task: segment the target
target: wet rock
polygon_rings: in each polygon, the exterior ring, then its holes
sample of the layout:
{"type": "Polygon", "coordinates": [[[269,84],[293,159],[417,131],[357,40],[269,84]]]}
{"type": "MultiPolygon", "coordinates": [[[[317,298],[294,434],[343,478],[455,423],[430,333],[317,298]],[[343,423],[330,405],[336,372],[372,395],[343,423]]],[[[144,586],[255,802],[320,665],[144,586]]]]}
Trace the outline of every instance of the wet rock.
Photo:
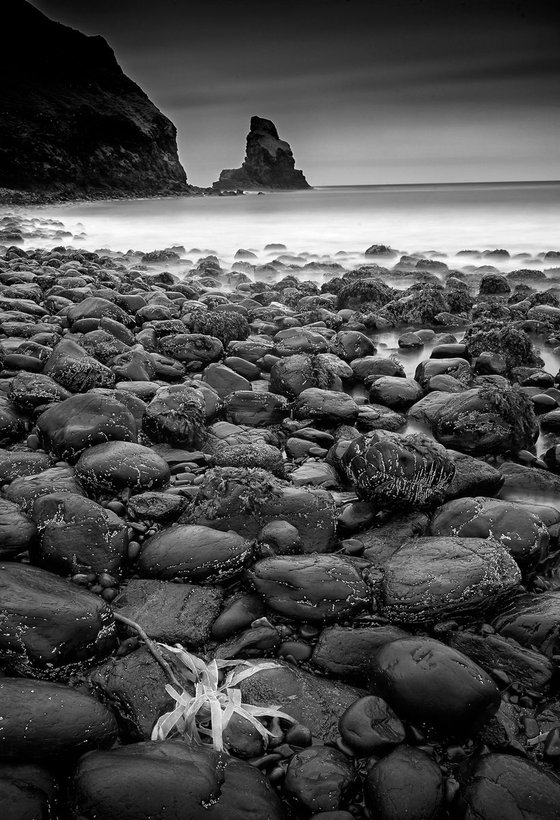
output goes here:
{"type": "Polygon", "coordinates": [[[453,377],[466,386],[470,383],[472,376],[471,368],[468,362],[462,358],[431,358],[422,362],[417,366],[414,378],[424,389],[432,378],[444,375],[453,377]]]}
{"type": "Polygon", "coordinates": [[[25,515],[15,503],[0,498],[0,560],[11,559],[28,549],[36,537],[37,532],[33,521],[25,515]]]}
{"type": "Polygon", "coordinates": [[[258,593],[265,598],[266,605],[276,612],[297,620],[326,622],[344,618],[358,611],[373,608],[372,590],[363,579],[359,570],[350,559],[336,555],[296,555],[292,556],[276,556],[258,561],[247,573],[248,581],[258,593]]]}
{"type": "Polygon", "coordinates": [[[512,593],[520,583],[521,574],[517,565],[507,550],[497,541],[491,539],[448,537],[425,537],[406,542],[394,554],[385,565],[382,586],[382,613],[391,620],[406,623],[422,623],[451,618],[497,606],[501,601],[512,593]]]}
{"type": "Polygon", "coordinates": [[[448,454],[451,458],[455,466],[455,473],[445,495],[449,499],[470,496],[492,496],[498,493],[505,480],[499,470],[484,461],[453,450],[447,450],[448,454]]]}
{"type": "Polygon", "coordinates": [[[308,727],[314,739],[324,742],[334,742],[338,736],[338,720],[347,708],[357,699],[366,694],[364,690],[313,675],[299,668],[280,661],[274,668],[261,670],[240,683],[243,702],[266,706],[274,703],[298,722],[308,727]]]}
{"type": "Polygon", "coordinates": [[[386,700],[401,719],[409,721],[420,728],[435,732],[440,737],[459,740],[474,735],[498,709],[500,702],[500,694],[492,679],[476,664],[464,655],[434,639],[418,637],[394,641],[382,647],[372,660],[371,669],[372,680],[380,696],[386,700]]]}
{"type": "Polygon", "coordinates": [[[428,530],[429,521],[428,516],[421,512],[416,511],[399,513],[394,510],[390,516],[377,526],[360,533],[357,537],[364,545],[364,556],[377,567],[382,568],[390,558],[406,541],[426,535],[428,530]]]}
{"type": "Polygon", "coordinates": [[[286,399],[272,393],[263,393],[248,390],[233,392],[226,397],[224,403],[226,419],[234,424],[248,425],[254,427],[261,427],[278,424],[288,415],[288,404],[286,399]]]}
{"type": "Polygon", "coordinates": [[[369,671],[372,658],[379,648],[392,641],[408,637],[408,633],[396,626],[378,626],[353,628],[334,625],[323,629],[314,648],[311,663],[326,674],[359,683],[363,682],[369,671]]]}
{"type": "Polygon", "coordinates": [[[29,820],[33,818],[44,820],[54,815],[55,805],[56,783],[51,773],[46,769],[34,764],[17,763],[11,764],[5,763],[0,765],[0,815],[6,820],[29,820]]]}
{"type": "Polygon", "coordinates": [[[197,448],[204,443],[206,435],[204,424],[205,418],[205,401],[200,391],[184,385],[175,385],[160,388],[145,410],[143,421],[143,428],[154,442],[165,443],[178,447],[190,447],[197,448]]]}
{"type": "Polygon", "coordinates": [[[430,525],[430,534],[436,536],[457,536],[468,539],[477,538],[492,538],[502,544],[520,565],[524,565],[545,555],[550,541],[548,530],[540,517],[532,511],[528,506],[498,499],[477,497],[459,499],[446,503],[436,511],[430,525]]]}
{"type": "Polygon", "coordinates": [[[382,754],[403,742],[405,738],[405,728],[388,704],[382,699],[375,696],[367,696],[359,699],[346,710],[339,720],[339,732],[344,743],[359,757],[382,754]]]}
{"type": "Polygon", "coordinates": [[[203,380],[215,389],[220,398],[224,398],[232,392],[239,390],[251,390],[251,385],[250,381],[224,364],[215,363],[208,366],[203,373],[203,380]]]}
{"type": "Polygon", "coordinates": [[[308,388],[300,392],[293,406],[293,415],[295,419],[305,419],[309,418],[326,424],[347,423],[351,424],[356,420],[359,410],[358,406],[351,397],[344,393],[331,390],[324,390],[317,388],[308,388]]]}
{"type": "Polygon", "coordinates": [[[149,448],[132,442],[111,442],[92,446],[83,452],[76,465],[76,477],[89,495],[97,497],[107,494],[113,495],[128,488],[133,492],[137,492],[164,487],[169,483],[170,473],[167,463],[149,448]]]}
{"type": "Polygon", "coordinates": [[[107,752],[97,752],[82,758],[75,773],[70,803],[76,815],[88,819],[109,820],[118,817],[122,820],[145,820],[160,816],[164,805],[166,820],[179,820],[186,816],[194,820],[202,820],[208,816],[209,806],[215,820],[244,820],[252,814],[270,820],[284,820],[285,814],[277,797],[265,776],[255,767],[232,756],[184,742],[165,741],[161,742],[144,742],[121,747],[107,752]]]}
{"type": "Polygon", "coordinates": [[[376,349],[372,341],[364,334],[357,331],[339,331],[336,336],[333,345],[333,349],[336,355],[349,363],[358,358],[362,358],[376,354],[376,349]]]}
{"type": "Polygon", "coordinates": [[[0,450],[0,484],[7,484],[17,478],[39,474],[50,467],[51,463],[51,459],[47,454],[35,452],[31,450],[0,450]]]}
{"type": "Polygon", "coordinates": [[[13,480],[4,493],[7,499],[17,504],[26,514],[31,514],[35,500],[41,496],[55,492],[81,494],[81,488],[76,479],[74,471],[71,467],[53,467],[35,475],[26,476],[13,480]]]}
{"type": "Polygon", "coordinates": [[[370,401],[383,405],[397,411],[403,411],[407,409],[420,399],[422,398],[423,394],[422,388],[415,379],[389,376],[381,376],[374,381],[370,389],[370,401]]]}
{"type": "Polygon", "coordinates": [[[371,813],[380,820],[400,820],[405,817],[417,820],[434,820],[442,814],[444,806],[444,783],[440,768],[424,751],[408,746],[402,746],[376,763],[367,773],[364,785],[365,802],[371,813]]]}
{"type": "Polygon", "coordinates": [[[290,399],[297,398],[301,392],[310,388],[317,388],[338,391],[342,390],[342,382],[333,369],[325,359],[323,354],[315,355],[295,354],[278,360],[271,368],[269,389],[273,393],[283,395],[290,399]]]}
{"type": "Polygon", "coordinates": [[[312,746],[297,753],[290,761],[286,774],[284,786],[287,793],[296,806],[301,810],[314,812],[335,811],[343,805],[344,798],[356,778],[356,773],[349,758],[337,749],[321,746],[312,746]]]}
{"type": "Polygon", "coordinates": [[[255,538],[267,523],[277,520],[286,521],[298,530],[301,541],[301,548],[304,553],[323,553],[332,551],[336,541],[336,514],[331,495],[325,490],[290,487],[263,470],[238,468],[215,468],[206,472],[193,505],[180,519],[184,523],[198,524],[226,531],[231,529],[247,538],[255,538]]]}
{"type": "Polygon", "coordinates": [[[37,544],[31,547],[30,554],[33,563],[42,567],[64,575],[71,575],[81,572],[88,572],[118,574],[127,549],[128,541],[126,523],[113,512],[82,496],[69,493],[54,493],[41,496],[34,503],[32,516],[38,532],[37,544]]]}
{"type": "Polygon", "coordinates": [[[220,589],[208,586],[203,587],[185,583],[177,584],[148,579],[130,579],[113,603],[114,608],[121,614],[140,624],[149,637],[171,644],[180,643],[185,646],[195,648],[204,644],[210,638],[210,631],[219,612],[223,595],[220,589]]]}
{"type": "Polygon", "coordinates": [[[523,688],[542,693],[547,692],[553,678],[553,666],[549,659],[540,653],[522,646],[515,641],[496,635],[490,634],[485,636],[462,631],[452,632],[450,639],[450,645],[473,660],[490,674],[495,670],[503,671],[510,679],[520,684],[523,688]]]}
{"type": "Polygon", "coordinates": [[[221,447],[214,455],[215,464],[219,466],[246,467],[260,468],[266,470],[279,477],[283,478],[285,474],[284,463],[281,452],[278,448],[264,442],[257,442],[253,444],[242,444],[221,447]]]}
{"type": "Polygon", "coordinates": [[[169,528],[149,538],[144,542],[138,561],[139,572],[144,576],[163,579],[181,578],[194,583],[220,583],[238,575],[252,558],[252,543],[233,531],[223,532],[200,525],[178,525],[169,528]]]}
{"type": "Polygon", "coordinates": [[[186,506],[186,499],[170,493],[153,491],[148,491],[137,495],[132,496],[129,500],[127,506],[128,511],[134,514],[137,519],[168,523],[175,520],[179,516],[186,506]]]}
{"type": "Polygon", "coordinates": [[[492,623],[498,633],[507,638],[512,638],[524,647],[535,648],[549,658],[560,653],[560,592],[554,591],[547,591],[540,595],[525,595],[516,599],[497,616],[492,623]]]}
{"type": "Polygon", "coordinates": [[[24,412],[30,412],[37,407],[61,401],[70,397],[70,393],[48,376],[42,374],[21,372],[12,380],[8,396],[15,407],[24,412]]]}
{"type": "Polygon", "coordinates": [[[200,363],[200,369],[209,364],[220,360],[223,355],[223,346],[220,340],[212,336],[201,334],[178,334],[163,337],[158,344],[161,353],[186,363],[200,363]]]}
{"type": "Polygon", "coordinates": [[[112,440],[136,442],[137,436],[137,425],[131,412],[120,402],[110,397],[87,393],[73,396],[57,403],[43,412],[37,420],[37,428],[42,447],[61,460],[75,460],[88,447],[112,440]]]}
{"type": "Polygon", "coordinates": [[[431,420],[432,430],[437,440],[443,445],[471,455],[484,455],[530,448],[536,438],[538,431],[537,421],[529,398],[521,391],[509,388],[501,388],[490,385],[484,387],[465,391],[459,394],[447,394],[447,400],[435,413],[431,420]]]}
{"type": "Polygon", "coordinates": [[[45,364],[43,373],[51,378],[72,393],[83,393],[94,387],[113,387],[115,382],[115,376],[113,372],[94,358],[88,355],[85,350],[75,342],[65,338],[54,348],[53,352],[45,364]]]}
{"type": "MultiPolygon", "coordinates": [[[[149,740],[157,718],[173,708],[175,702],[165,689],[168,680],[161,666],[153,657],[146,647],[142,646],[134,651],[121,657],[110,657],[88,674],[88,684],[93,694],[110,708],[116,718],[120,738],[125,742],[135,743],[144,740],[149,740]]],[[[170,655],[167,660],[172,663],[170,655]]]]}
{"type": "Polygon", "coordinates": [[[241,593],[228,600],[223,610],[215,620],[212,626],[212,636],[217,640],[223,640],[230,637],[241,630],[250,626],[253,621],[263,616],[265,611],[264,605],[262,599],[256,595],[245,593],[241,593]]]}
{"type": "Polygon", "coordinates": [[[41,670],[45,673],[54,668],[101,656],[114,647],[114,625],[111,612],[103,600],[44,570],[32,566],[14,563],[0,564],[0,617],[3,627],[0,636],[0,657],[5,665],[26,674],[32,674],[34,670],[41,670]]]}
{"type": "Polygon", "coordinates": [[[133,326],[136,321],[122,309],[112,302],[106,299],[94,296],[90,296],[67,310],[66,314],[71,326],[75,323],[83,319],[101,319],[104,317],[109,318],[126,326],[133,326]]]}
{"type": "Polygon", "coordinates": [[[498,467],[504,480],[503,485],[499,493],[499,497],[508,501],[524,503],[546,504],[560,510],[560,478],[547,471],[510,462],[505,462],[498,467]]]}
{"type": "Polygon", "coordinates": [[[512,755],[492,753],[471,758],[460,772],[461,788],[455,806],[456,817],[462,820],[498,820],[507,817],[518,817],[522,820],[556,820],[558,813],[558,805],[560,798],[560,782],[531,762],[512,755]]]}
{"type": "Polygon", "coordinates": [[[65,685],[38,680],[5,677],[0,679],[0,714],[2,718],[2,731],[0,735],[0,760],[44,761],[79,755],[91,750],[110,747],[116,739],[116,723],[110,711],[91,696],[65,685]]]}
{"type": "Polygon", "coordinates": [[[0,446],[3,447],[16,441],[22,437],[25,429],[23,421],[17,414],[14,406],[7,400],[0,398],[0,446]]]}
{"type": "Polygon", "coordinates": [[[454,474],[454,467],[445,450],[427,437],[416,434],[406,436],[382,431],[376,431],[354,440],[343,455],[342,463],[348,477],[354,484],[361,497],[376,502],[382,507],[407,506],[421,507],[436,503],[445,491],[454,474]]]}
{"type": "Polygon", "coordinates": [[[325,353],[329,351],[329,345],[324,336],[317,332],[303,328],[291,328],[276,335],[275,340],[275,353],[282,358],[296,354],[314,354],[325,353]]]}

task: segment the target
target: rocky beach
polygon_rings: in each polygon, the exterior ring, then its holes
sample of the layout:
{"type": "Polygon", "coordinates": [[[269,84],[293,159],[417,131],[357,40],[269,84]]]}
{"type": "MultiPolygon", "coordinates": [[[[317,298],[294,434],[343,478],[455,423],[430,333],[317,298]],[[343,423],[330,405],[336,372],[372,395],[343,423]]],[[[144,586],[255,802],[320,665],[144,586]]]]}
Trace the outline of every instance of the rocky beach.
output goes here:
{"type": "Polygon", "coordinates": [[[1,217],[0,249],[0,817],[144,820],[151,818],[387,820],[559,819],[560,705],[558,679],[560,620],[560,250],[513,254],[502,248],[422,253],[381,244],[317,259],[281,243],[235,252],[235,260],[178,246],[147,251],[80,250],[63,222],[14,210],[1,217]]]}

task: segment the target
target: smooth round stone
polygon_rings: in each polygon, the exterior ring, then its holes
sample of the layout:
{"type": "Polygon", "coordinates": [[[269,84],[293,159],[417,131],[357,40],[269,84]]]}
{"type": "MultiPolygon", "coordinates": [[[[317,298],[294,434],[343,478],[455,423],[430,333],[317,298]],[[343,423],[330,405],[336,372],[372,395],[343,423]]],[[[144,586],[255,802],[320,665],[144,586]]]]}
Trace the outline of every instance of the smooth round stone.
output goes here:
{"type": "Polygon", "coordinates": [[[87,492],[95,496],[109,493],[113,495],[128,488],[136,492],[165,487],[170,481],[170,470],[166,460],[147,447],[131,442],[108,442],[93,446],[82,453],[75,467],[76,477],[87,492]]]}
{"type": "Polygon", "coordinates": [[[10,559],[29,548],[36,536],[37,532],[35,525],[21,510],[18,505],[10,501],[0,498],[0,559],[10,559]]]}
{"type": "Polygon", "coordinates": [[[50,457],[45,453],[40,453],[29,450],[18,450],[12,451],[4,450],[0,450],[0,484],[8,483],[17,478],[40,474],[45,470],[49,468],[52,462],[50,457]]]}
{"type": "Polygon", "coordinates": [[[299,808],[309,811],[331,811],[339,809],[346,793],[354,782],[356,774],[351,761],[339,750],[323,746],[311,746],[294,755],[289,764],[284,785],[287,793],[299,808]]]}
{"type": "Polygon", "coordinates": [[[500,694],[495,684],[485,671],[463,654],[434,639],[421,637],[397,640],[383,646],[375,656],[371,664],[372,679],[379,693],[390,705],[399,717],[423,729],[432,730],[440,737],[455,739],[470,737],[494,715],[500,704],[500,694]]]}
{"type": "Polygon", "coordinates": [[[360,757],[382,754],[403,742],[405,738],[405,729],[402,723],[387,703],[381,698],[374,696],[366,696],[358,700],[345,711],[339,720],[339,732],[345,744],[356,754],[360,757]]]}
{"type": "Polygon", "coordinates": [[[514,591],[520,585],[521,573],[517,564],[506,548],[492,538],[465,538],[453,536],[415,538],[405,542],[389,559],[385,565],[382,586],[383,602],[380,610],[391,622],[410,623],[427,623],[472,612],[478,613],[496,604],[514,591]]]}
{"type": "Polygon", "coordinates": [[[559,815],[560,795],[560,783],[540,767],[529,761],[513,755],[493,753],[471,758],[460,771],[461,788],[454,807],[456,820],[503,820],[511,818],[519,818],[525,820],[557,820],[559,815]]]}
{"type": "Polygon", "coordinates": [[[228,601],[222,612],[214,622],[212,628],[212,635],[214,639],[220,641],[230,637],[237,632],[249,627],[253,621],[263,616],[265,611],[263,602],[258,596],[245,593],[241,593],[240,595],[228,601]]]}
{"type": "Polygon", "coordinates": [[[295,661],[300,662],[308,660],[312,653],[312,649],[309,645],[302,642],[294,641],[286,641],[280,645],[277,654],[280,657],[286,658],[291,656],[295,661]]]}
{"type": "Polygon", "coordinates": [[[0,714],[2,730],[0,734],[0,760],[45,761],[71,755],[75,757],[93,749],[110,747],[117,738],[117,726],[112,713],[96,699],[81,691],[61,684],[38,680],[5,677],[0,679],[0,714]]]}
{"type": "Polygon", "coordinates": [[[74,395],[52,406],[40,415],[37,421],[37,428],[43,447],[59,459],[73,460],[89,447],[112,440],[134,442],[137,437],[137,427],[133,415],[122,403],[111,397],[97,394],[74,395]]]}
{"type": "Polygon", "coordinates": [[[200,525],[178,525],[165,530],[149,538],[144,542],[138,561],[138,569],[143,576],[164,579],[180,578],[196,583],[219,583],[232,578],[239,574],[252,557],[252,543],[232,531],[224,532],[200,525]]]}
{"type": "Polygon", "coordinates": [[[378,762],[367,773],[364,786],[365,803],[375,820],[434,820],[442,813],[444,805],[444,790],[443,777],[439,766],[424,752],[413,747],[401,746],[378,762]]]}
{"type": "Polygon", "coordinates": [[[75,773],[72,788],[72,805],[76,807],[77,816],[99,820],[164,820],[205,820],[210,817],[214,820],[247,820],[251,817],[272,820],[285,820],[285,814],[279,800],[264,774],[256,767],[227,754],[215,752],[211,749],[185,742],[162,741],[129,744],[106,752],[100,751],[82,758],[75,773]]]}

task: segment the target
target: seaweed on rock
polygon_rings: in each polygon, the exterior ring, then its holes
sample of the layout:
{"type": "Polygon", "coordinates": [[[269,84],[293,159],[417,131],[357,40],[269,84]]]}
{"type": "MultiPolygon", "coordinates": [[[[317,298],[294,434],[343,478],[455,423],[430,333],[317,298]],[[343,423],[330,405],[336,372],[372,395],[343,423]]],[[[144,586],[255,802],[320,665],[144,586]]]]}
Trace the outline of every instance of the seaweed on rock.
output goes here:
{"type": "Polygon", "coordinates": [[[219,338],[225,348],[229,342],[247,339],[250,333],[250,329],[246,317],[235,311],[218,311],[198,309],[193,309],[182,317],[183,324],[187,327],[187,332],[208,335],[219,338]]]}
{"type": "Polygon", "coordinates": [[[466,331],[463,341],[467,346],[468,354],[474,358],[485,352],[491,352],[496,353],[503,357],[510,372],[516,366],[542,367],[544,363],[535,350],[529,336],[523,331],[508,323],[484,318],[483,320],[475,323],[466,331]]]}
{"type": "Polygon", "coordinates": [[[441,285],[427,285],[419,284],[408,288],[401,297],[390,302],[384,306],[382,313],[398,324],[424,325],[432,323],[437,315],[449,311],[445,293],[441,285]]]}
{"type": "Polygon", "coordinates": [[[371,310],[382,306],[394,299],[395,291],[378,278],[362,278],[353,280],[343,286],[338,293],[337,300],[337,305],[338,309],[346,308],[355,309],[363,309],[367,306],[371,310]]]}

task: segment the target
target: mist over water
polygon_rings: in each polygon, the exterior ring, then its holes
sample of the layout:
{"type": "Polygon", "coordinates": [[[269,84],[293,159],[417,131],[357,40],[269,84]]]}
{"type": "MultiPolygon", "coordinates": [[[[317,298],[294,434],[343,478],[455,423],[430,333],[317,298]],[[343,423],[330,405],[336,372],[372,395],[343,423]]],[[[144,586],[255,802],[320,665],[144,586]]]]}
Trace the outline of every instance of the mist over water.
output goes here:
{"type": "MultiPolygon", "coordinates": [[[[533,256],[544,251],[560,248],[560,183],[483,183],[479,184],[331,187],[309,191],[228,197],[203,197],[105,201],[26,209],[25,215],[56,218],[77,236],[63,243],[92,250],[107,248],[117,251],[136,250],[147,251],[183,244],[189,254],[215,252],[228,263],[239,248],[252,249],[264,262],[263,249],[267,243],[283,243],[291,253],[305,253],[332,258],[339,251],[362,253],[373,243],[387,244],[404,253],[437,251],[451,257],[461,249],[484,249],[505,248],[512,253],[525,252],[533,256]]],[[[538,260],[509,260],[505,263],[492,259],[492,265],[507,270],[522,267],[542,267],[538,260]]]]}

